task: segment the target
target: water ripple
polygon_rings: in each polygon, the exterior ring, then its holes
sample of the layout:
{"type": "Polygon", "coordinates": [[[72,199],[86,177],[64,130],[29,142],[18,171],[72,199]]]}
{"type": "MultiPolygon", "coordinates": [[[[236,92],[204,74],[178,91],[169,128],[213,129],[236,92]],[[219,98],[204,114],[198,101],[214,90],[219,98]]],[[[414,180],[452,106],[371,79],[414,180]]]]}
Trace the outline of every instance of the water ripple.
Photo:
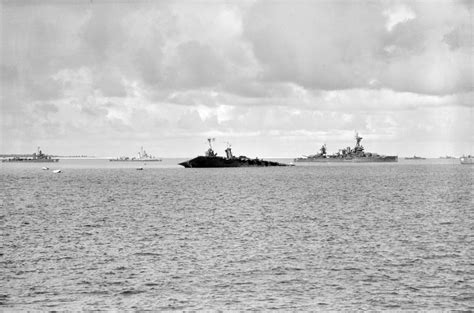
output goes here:
{"type": "Polygon", "coordinates": [[[472,231],[472,171],[465,167],[450,165],[366,165],[212,170],[152,168],[142,171],[124,168],[70,168],[61,175],[52,176],[31,167],[2,168],[2,180],[0,221],[2,228],[0,306],[5,309],[24,310],[249,310],[473,310],[472,231]]]}

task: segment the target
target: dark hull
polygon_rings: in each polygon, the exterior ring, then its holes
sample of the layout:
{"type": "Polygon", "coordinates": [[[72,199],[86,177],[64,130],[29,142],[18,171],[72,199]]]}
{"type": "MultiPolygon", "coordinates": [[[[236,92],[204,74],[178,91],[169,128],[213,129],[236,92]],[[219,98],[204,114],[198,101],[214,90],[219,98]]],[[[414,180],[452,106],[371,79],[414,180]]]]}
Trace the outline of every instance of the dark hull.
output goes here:
{"type": "Polygon", "coordinates": [[[388,162],[398,162],[398,156],[380,156],[378,157],[359,157],[337,158],[326,158],[322,157],[314,158],[300,158],[294,159],[294,162],[298,162],[305,163],[303,162],[312,163],[365,163],[388,162]]]}
{"type": "Polygon", "coordinates": [[[25,163],[52,163],[57,162],[60,160],[58,159],[8,159],[6,160],[2,160],[2,162],[8,162],[25,163]]]}
{"type": "Polygon", "coordinates": [[[199,156],[195,158],[178,164],[188,168],[216,168],[239,167],[257,167],[280,166],[289,166],[289,165],[281,163],[271,161],[267,161],[258,159],[245,159],[237,158],[229,159],[221,157],[211,157],[199,156]]]}

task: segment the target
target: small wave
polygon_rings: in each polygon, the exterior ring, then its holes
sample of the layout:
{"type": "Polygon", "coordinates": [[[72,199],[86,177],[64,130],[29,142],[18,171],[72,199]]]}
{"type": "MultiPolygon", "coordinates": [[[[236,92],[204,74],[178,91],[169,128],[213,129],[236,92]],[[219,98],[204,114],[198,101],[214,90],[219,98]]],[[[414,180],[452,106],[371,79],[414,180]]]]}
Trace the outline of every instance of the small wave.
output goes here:
{"type": "Polygon", "coordinates": [[[135,253],[135,255],[142,256],[160,256],[160,254],[159,253],[145,252],[137,252],[139,253],[135,253]]]}
{"type": "Polygon", "coordinates": [[[126,290],[121,292],[118,294],[125,295],[133,295],[143,293],[145,292],[141,290],[126,290]]]}
{"type": "Polygon", "coordinates": [[[453,298],[457,301],[470,301],[474,300],[474,295],[470,294],[463,294],[456,296],[453,298]]]}
{"type": "Polygon", "coordinates": [[[5,305],[7,302],[7,300],[9,296],[4,294],[0,294],[0,305],[5,305]]]}
{"type": "Polygon", "coordinates": [[[108,291],[98,290],[94,290],[92,291],[82,292],[82,294],[95,295],[106,295],[110,293],[108,291]]]}
{"type": "Polygon", "coordinates": [[[345,267],[347,268],[343,268],[342,270],[347,271],[352,271],[363,272],[361,269],[352,267],[345,267]]]}

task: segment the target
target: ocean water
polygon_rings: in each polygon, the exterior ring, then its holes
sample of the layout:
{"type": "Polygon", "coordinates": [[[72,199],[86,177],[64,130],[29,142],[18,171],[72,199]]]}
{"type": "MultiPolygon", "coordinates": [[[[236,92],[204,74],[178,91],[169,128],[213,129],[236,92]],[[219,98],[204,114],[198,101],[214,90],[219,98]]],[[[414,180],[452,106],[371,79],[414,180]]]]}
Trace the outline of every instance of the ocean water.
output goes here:
{"type": "Polygon", "coordinates": [[[327,164],[278,168],[188,169],[176,167],[176,159],[145,165],[142,171],[136,171],[137,164],[107,162],[103,160],[64,160],[49,167],[63,169],[61,175],[40,168],[45,164],[2,164],[0,198],[1,251],[0,260],[0,309],[33,310],[214,310],[389,310],[474,310],[473,211],[473,189],[474,167],[461,165],[451,160],[386,164],[327,164]]]}

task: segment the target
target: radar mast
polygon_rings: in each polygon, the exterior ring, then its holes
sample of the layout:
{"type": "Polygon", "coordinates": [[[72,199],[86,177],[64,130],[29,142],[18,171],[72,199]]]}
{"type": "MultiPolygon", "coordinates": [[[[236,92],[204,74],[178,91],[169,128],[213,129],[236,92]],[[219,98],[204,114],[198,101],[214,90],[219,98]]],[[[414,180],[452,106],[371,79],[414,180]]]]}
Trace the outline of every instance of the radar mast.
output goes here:
{"type": "Polygon", "coordinates": [[[356,143],[356,147],[359,147],[360,146],[360,142],[363,138],[362,136],[361,138],[356,130],[355,135],[356,143]]]}
{"type": "Polygon", "coordinates": [[[214,152],[211,142],[214,142],[215,140],[215,138],[208,138],[207,141],[208,139],[209,148],[206,153],[206,156],[216,156],[218,155],[214,152]]]}

